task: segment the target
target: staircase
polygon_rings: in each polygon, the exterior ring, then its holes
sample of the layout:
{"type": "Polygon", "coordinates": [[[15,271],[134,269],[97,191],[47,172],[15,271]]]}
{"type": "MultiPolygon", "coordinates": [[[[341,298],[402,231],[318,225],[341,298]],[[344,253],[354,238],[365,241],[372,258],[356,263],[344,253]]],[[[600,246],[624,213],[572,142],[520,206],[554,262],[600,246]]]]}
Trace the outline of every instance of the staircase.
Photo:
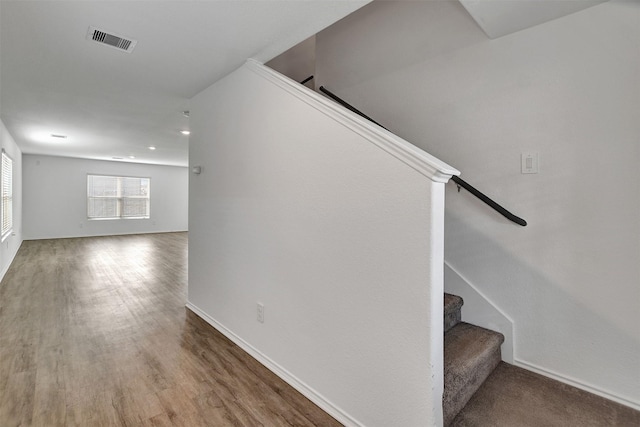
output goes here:
{"type": "Polygon", "coordinates": [[[449,426],[454,419],[501,361],[501,352],[500,347],[504,340],[504,335],[461,321],[461,309],[464,301],[458,296],[445,293],[444,300],[444,377],[443,414],[444,426],[449,426]]]}
{"type": "MultiPolygon", "coordinates": [[[[631,426],[640,427],[640,411],[544,376],[501,361],[501,345],[505,341],[502,334],[461,321],[462,297],[444,293],[444,356],[443,423],[444,427],[470,427],[503,426],[533,427],[546,426],[579,427],[591,426],[606,427],[631,426]]],[[[522,226],[528,225],[525,220],[516,216],[462,179],[454,175],[450,178],[458,185],[458,189],[464,188],[509,220],[522,226]]],[[[321,86],[317,89],[326,96],[352,112],[386,129],[380,124],[325,88],[321,86]]],[[[312,80],[311,76],[300,83],[305,84],[312,80]]]]}
{"type": "Polygon", "coordinates": [[[501,345],[504,340],[503,335],[461,321],[462,298],[445,293],[444,300],[444,366],[443,425],[451,427],[517,426],[522,427],[556,426],[569,427],[583,427],[587,426],[614,427],[640,426],[640,411],[602,397],[501,361],[501,345]]]}

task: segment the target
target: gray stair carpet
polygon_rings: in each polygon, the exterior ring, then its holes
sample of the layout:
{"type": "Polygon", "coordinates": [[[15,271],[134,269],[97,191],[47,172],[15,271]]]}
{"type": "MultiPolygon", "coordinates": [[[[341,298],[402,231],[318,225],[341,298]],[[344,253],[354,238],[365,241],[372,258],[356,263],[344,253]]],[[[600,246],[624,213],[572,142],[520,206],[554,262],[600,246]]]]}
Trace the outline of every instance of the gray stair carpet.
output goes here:
{"type": "Polygon", "coordinates": [[[453,427],[616,427],[640,427],[640,412],[612,401],[501,361],[500,347],[505,338],[501,334],[460,321],[463,299],[454,295],[444,294],[444,379],[443,410],[444,426],[453,427]]]}
{"type": "Polygon", "coordinates": [[[450,329],[444,336],[444,382],[443,407],[444,425],[448,426],[458,413],[466,404],[483,382],[501,361],[501,354],[500,347],[504,339],[502,334],[472,325],[467,323],[461,322],[450,329]]]}
{"type": "Polygon", "coordinates": [[[504,427],[615,427],[640,427],[640,412],[612,401],[518,367],[501,362],[450,425],[457,427],[483,427],[487,426],[504,427]]]}
{"type": "Polygon", "coordinates": [[[461,321],[461,308],[463,304],[463,300],[461,297],[454,295],[445,293],[444,298],[444,332],[446,332],[454,326],[461,321]]]}

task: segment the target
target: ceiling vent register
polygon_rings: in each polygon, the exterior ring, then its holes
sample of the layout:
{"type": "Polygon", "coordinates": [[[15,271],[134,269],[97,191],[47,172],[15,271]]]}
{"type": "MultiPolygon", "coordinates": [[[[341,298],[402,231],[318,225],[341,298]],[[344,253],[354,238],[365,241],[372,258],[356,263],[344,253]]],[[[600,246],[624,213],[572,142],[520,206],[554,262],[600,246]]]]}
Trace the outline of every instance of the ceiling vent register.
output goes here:
{"type": "Polygon", "coordinates": [[[122,51],[130,53],[136,45],[137,41],[117,35],[95,27],[90,26],[87,35],[87,39],[91,40],[96,42],[116,49],[122,51]]]}

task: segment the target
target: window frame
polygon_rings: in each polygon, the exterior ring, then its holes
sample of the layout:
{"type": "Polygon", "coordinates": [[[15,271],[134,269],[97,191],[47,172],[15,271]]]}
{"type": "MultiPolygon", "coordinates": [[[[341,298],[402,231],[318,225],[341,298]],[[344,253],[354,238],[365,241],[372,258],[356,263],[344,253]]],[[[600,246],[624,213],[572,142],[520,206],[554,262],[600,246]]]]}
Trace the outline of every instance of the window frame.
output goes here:
{"type": "Polygon", "coordinates": [[[91,173],[87,173],[87,208],[86,212],[87,216],[87,220],[92,221],[112,220],[151,219],[151,177],[143,176],[130,176],[114,175],[91,173]],[[98,177],[115,178],[117,183],[116,196],[96,196],[90,194],[91,188],[91,177],[98,177]],[[116,199],[116,216],[90,216],[90,207],[91,199],[101,199],[116,199]],[[123,184],[126,179],[144,179],[148,180],[148,193],[146,197],[136,196],[125,196],[123,193],[123,184]],[[124,211],[125,199],[146,200],[146,216],[125,216],[124,211]]]}
{"type": "Polygon", "coordinates": [[[0,205],[0,241],[4,242],[13,232],[13,160],[3,148],[1,152],[0,169],[0,205]],[[6,169],[8,164],[9,173],[8,180],[9,178],[8,190],[5,194],[6,169]],[[9,225],[5,228],[5,222],[8,210],[9,225]],[[6,198],[7,203],[4,202],[6,198]]]}

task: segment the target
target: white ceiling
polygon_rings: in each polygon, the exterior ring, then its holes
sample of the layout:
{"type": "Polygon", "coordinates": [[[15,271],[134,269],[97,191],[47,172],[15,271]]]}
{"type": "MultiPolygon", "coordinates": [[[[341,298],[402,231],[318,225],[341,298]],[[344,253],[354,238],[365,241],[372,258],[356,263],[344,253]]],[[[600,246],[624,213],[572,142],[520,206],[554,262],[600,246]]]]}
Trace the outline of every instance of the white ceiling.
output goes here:
{"type": "Polygon", "coordinates": [[[487,35],[491,39],[500,37],[567,15],[609,0],[459,0],[465,8],[487,35]]]}
{"type": "Polygon", "coordinates": [[[233,0],[221,1],[13,1],[1,0],[0,5],[0,117],[24,153],[31,153],[110,160],[121,156],[126,161],[184,166],[188,164],[188,138],[178,132],[189,127],[188,119],[181,112],[189,109],[189,99],[251,58],[266,61],[367,3],[363,1],[308,0],[302,1],[233,0]],[[91,25],[138,41],[131,54],[86,40],[87,29],[91,25]],[[51,139],[50,134],[67,135],[66,139],[51,139]],[[150,151],[147,146],[156,146],[156,150],[150,151]]]}
{"type": "MultiPolygon", "coordinates": [[[[188,162],[188,138],[178,132],[189,127],[188,118],[181,113],[189,108],[189,99],[244,63],[247,58],[267,61],[362,6],[371,0],[200,0],[146,1],[46,0],[42,1],[0,0],[0,117],[24,153],[31,153],[110,160],[117,156],[124,161],[186,166],[188,162]],[[126,53],[86,40],[89,25],[138,41],[133,53],[126,53]],[[53,139],[50,134],[65,134],[67,139],[53,139]]],[[[460,0],[475,20],[491,38],[514,32],[604,1],[598,0],[460,0]]]]}

